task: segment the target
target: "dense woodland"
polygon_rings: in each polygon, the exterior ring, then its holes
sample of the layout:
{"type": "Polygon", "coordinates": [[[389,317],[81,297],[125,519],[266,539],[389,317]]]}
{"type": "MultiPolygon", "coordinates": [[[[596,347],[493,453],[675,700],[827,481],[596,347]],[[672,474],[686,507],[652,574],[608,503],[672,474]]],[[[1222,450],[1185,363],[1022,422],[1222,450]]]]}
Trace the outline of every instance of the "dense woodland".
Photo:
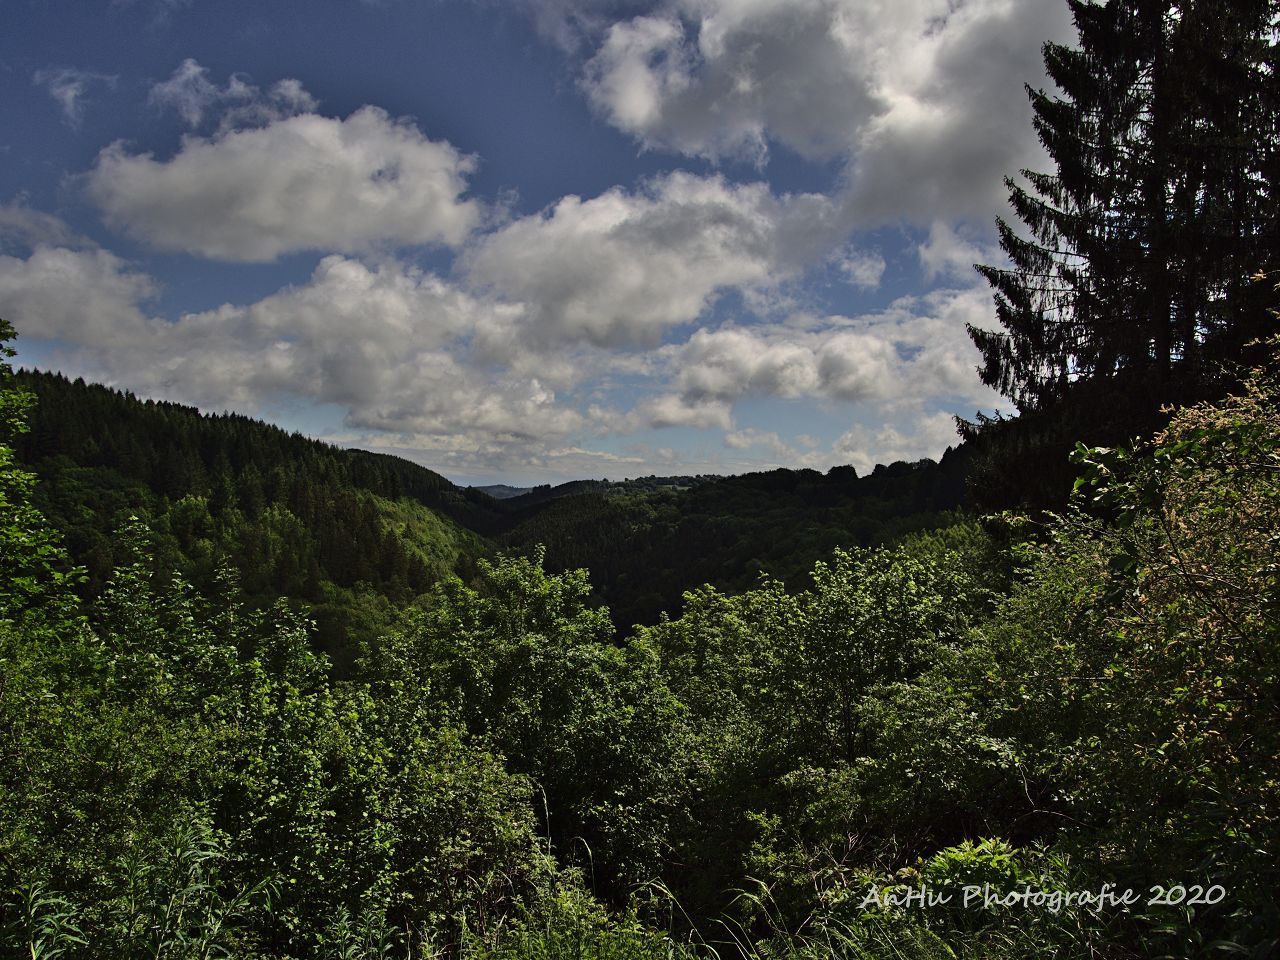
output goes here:
{"type": "Polygon", "coordinates": [[[1267,957],[1280,953],[1280,393],[1277,270],[1276,3],[1071,2],[1081,45],[1044,50],[1060,95],[1030,91],[1038,129],[1058,170],[1009,181],[1020,228],[1000,224],[1011,267],[989,269],[1001,330],[973,332],[988,380],[1018,405],[1018,417],[962,424],[965,441],[940,460],[876,468],[575,484],[496,499],[397,458],[338,449],[234,415],[213,416],[44,373],[0,373],[0,955],[32,958],[794,958],[1267,957]],[[1133,890],[1126,905],[1079,898],[1133,890]]]}
{"type": "Polygon", "coordinates": [[[753,587],[762,572],[798,584],[835,546],[881,544],[905,532],[944,524],[964,500],[963,455],[951,453],[936,463],[894,464],[859,479],[851,466],[827,472],[782,470],[745,476],[574,482],[501,500],[455,485],[429,470],[393,457],[332,447],[244,417],[207,415],[173,403],[143,402],[121,392],[52,374],[23,371],[16,382],[38,399],[15,449],[40,477],[34,503],[64,533],[68,553],[87,570],[86,595],[97,594],[125,555],[115,532],[133,517],[154,531],[153,566],[162,579],[177,573],[204,591],[212,585],[220,561],[233,565],[246,596],[261,607],[286,596],[318,624],[320,647],[345,668],[359,646],[393,624],[397,610],[449,575],[471,580],[478,560],[504,550],[528,556],[542,546],[549,572],[589,568],[599,601],[609,605],[618,628],[655,623],[663,612],[678,612],[683,590],[706,582],[732,591],[753,587]]]}

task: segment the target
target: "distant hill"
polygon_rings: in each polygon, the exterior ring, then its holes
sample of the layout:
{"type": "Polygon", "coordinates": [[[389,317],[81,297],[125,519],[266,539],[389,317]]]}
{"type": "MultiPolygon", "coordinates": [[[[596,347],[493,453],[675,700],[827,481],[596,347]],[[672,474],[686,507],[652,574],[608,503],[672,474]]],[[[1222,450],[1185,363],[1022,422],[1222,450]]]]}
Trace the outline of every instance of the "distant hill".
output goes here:
{"type": "Polygon", "coordinates": [[[451,574],[471,579],[477,560],[501,550],[528,553],[544,544],[549,570],[588,567],[600,601],[610,606],[616,626],[655,622],[662,612],[678,613],[683,593],[708,582],[730,592],[753,587],[762,571],[796,585],[836,546],[869,546],[952,521],[962,505],[970,455],[966,449],[948,451],[940,462],[894,463],[861,478],[850,465],[820,472],[782,469],[738,476],[652,476],[619,481],[583,480],[524,489],[502,484],[462,489],[434,471],[397,457],[335,447],[237,414],[210,415],[179,404],[141,400],[127,393],[49,373],[21,372],[17,380],[39,398],[17,452],[43,479],[36,494],[39,507],[64,533],[74,558],[89,569],[88,591],[99,590],[127,552],[115,532],[134,515],[152,528],[164,566],[200,583],[213,577],[219,561],[234,565],[248,595],[265,601],[281,594],[306,607],[320,625],[321,642],[340,664],[433,583],[451,574]]]}
{"type": "Polygon", "coordinates": [[[942,459],[879,466],[862,478],[851,465],[836,467],[827,472],[783,469],[728,477],[645,478],[626,482],[587,481],[540,489],[502,503],[512,514],[498,542],[523,551],[545,544],[547,565],[552,571],[587,566],[597,591],[619,627],[656,622],[661,612],[678,613],[683,592],[707,582],[732,592],[754,587],[762,571],[794,585],[805,582],[816,560],[828,557],[834,548],[878,545],[917,530],[950,524],[964,504],[969,455],[965,449],[948,450],[942,459]]]}
{"type": "Polygon", "coordinates": [[[658,491],[679,492],[725,478],[710,475],[692,476],[670,476],[666,477],[650,476],[618,481],[588,479],[571,481],[556,485],[541,485],[526,490],[515,496],[508,498],[502,507],[508,511],[520,511],[566,497],[595,494],[613,497],[629,494],[653,493],[658,491]]]}
{"type": "Polygon", "coordinates": [[[495,499],[502,500],[520,496],[528,493],[534,488],[522,487],[515,487],[504,484],[474,486],[470,488],[482,492],[495,499]]]}

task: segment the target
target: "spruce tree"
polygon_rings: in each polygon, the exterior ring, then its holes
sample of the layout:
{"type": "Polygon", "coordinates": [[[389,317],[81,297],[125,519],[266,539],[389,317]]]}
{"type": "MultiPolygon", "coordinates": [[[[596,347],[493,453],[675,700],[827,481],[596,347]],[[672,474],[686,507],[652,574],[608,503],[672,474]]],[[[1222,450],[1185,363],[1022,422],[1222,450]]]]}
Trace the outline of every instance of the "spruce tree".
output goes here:
{"type": "Polygon", "coordinates": [[[1278,238],[1275,188],[1277,153],[1275,41],[1280,12],[1278,0],[1068,0],[1078,31],[1078,47],[1046,43],[1044,62],[1061,95],[1028,88],[1037,133],[1057,169],[1051,173],[1021,171],[1025,184],[1007,178],[1011,207],[1027,229],[1023,235],[1002,218],[997,227],[1011,267],[978,266],[994,289],[1000,332],[969,328],[983,359],[981,379],[1010,398],[1021,412],[1048,410],[1070,393],[1075,381],[1121,377],[1124,384],[1141,383],[1157,403],[1210,392],[1221,361],[1238,359],[1241,346],[1265,330],[1265,287],[1251,278],[1273,266],[1278,238]]]}

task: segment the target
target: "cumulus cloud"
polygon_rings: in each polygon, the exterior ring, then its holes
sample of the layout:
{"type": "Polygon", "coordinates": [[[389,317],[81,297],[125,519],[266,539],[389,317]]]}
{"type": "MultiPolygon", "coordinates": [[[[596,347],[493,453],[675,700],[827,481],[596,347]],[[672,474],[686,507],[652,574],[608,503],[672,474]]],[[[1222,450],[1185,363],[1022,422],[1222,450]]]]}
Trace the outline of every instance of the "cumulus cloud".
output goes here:
{"type": "Polygon", "coordinates": [[[219,130],[227,130],[242,126],[261,125],[291,116],[315,111],[318,104],[297,79],[285,79],[276,83],[265,93],[241,76],[233,74],[224,87],[219,87],[210,79],[208,70],[193,59],[187,58],[168,79],[152,86],[148,100],[155,107],[174,110],[189,127],[199,127],[208,114],[216,112],[220,114],[219,130]]]}
{"type": "Polygon", "coordinates": [[[58,68],[50,67],[35,71],[33,78],[34,84],[44,88],[61,108],[65,122],[74,129],[80,126],[91,88],[100,84],[114,87],[117,77],[66,67],[58,68]]]}
{"type": "Polygon", "coordinates": [[[1001,177],[1040,157],[1022,84],[1042,79],[1041,43],[1072,37],[1067,7],[1056,0],[765,0],[668,0],[599,31],[594,54],[583,67],[582,83],[589,100],[608,121],[646,146],[706,157],[745,156],[762,162],[773,142],[815,158],[843,157],[848,163],[847,218],[855,225],[955,215],[987,215],[1003,201],[1001,177]]]}
{"type": "Polygon", "coordinates": [[[978,382],[975,370],[978,357],[965,332],[965,322],[986,322],[991,307],[983,290],[939,291],[922,298],[903,298],[882,313],[856,318],[834,317],[802,331],[782,324],[698,331],[669,356],[675,393],[687,406],[705,402],[728,403],[750,396],[792,399],[815,398],[851,403],[874,402],[888,405],[910,403],[922,396],[957,397],[989,405],[993,395],[978,382]]]}
{"type": "Polygon", "coordinates": [[[611,26],[584,72],[584,86],[592,102],[613,124],[649,145],[713,157],[732,153],[763,157],[769,138],[781,141],[808,156],[840,154],[861,123],[880,108],[879,93],[867,79],[865,34],[873,4],[844,4],[814,0],[744,2],[689,0],[611,26]]]}
{"type": "Polygon", "coordinates": [[[693,399],[729,400],[753,393],[781,397],[795,397],[813,393],[819,384],[813,349],[788,339],[774,338],[747,330],[727,329],[713,332],[700,329],[681,349],[675,361],[677,372],[674,382],[682,396],[693,399]]]}
{"type": "Polygon", "coordinates": [[[902,298],[880,313],[857,317],[832,316],[798,325],[784,321],[698,330],[684,343],[668,345],[649,354],[651,394],[638,400],[627,413],[613,413],[602,421],[608,432],[620,433],[674,427],[724,430],[724,445],[732,450],[761,450],[771,458],[752,468],[781,464],[819,467],[849,460],[848,451],[862,442],[865,456],[883,458],[893,451],[936,456],[946,444],[936,445],[937,429],[917,437],[915,422],[924,403],[963,409],[998,406],[998,397],[979,382],[976,372],[978,357],[965,332],[965,322],[985,323],[991,307],[985,291],[973,288],[902,298]],[[801,422],[807,405],[817,404],[826,417],[855,416],[859,421],[891,424],[895,433],[878,434],[860,426],[832,448],[810,435],[797,435],[791,443],[775,431],[739,424],[734,412],[745,399],[791,401],[801,422]]]}
{"type": "Polygon", "coordinates": [[[616,188],[589,200],[568,196],[542,213],[517,220],[479,242],[464,258],[469,279],[526,308],[520,326],[491,329],[484,337],[487,348],[496,356],[509,356],[521,350],[577,341],[603,347],[656,344],[665,331],[696,320],[721,290],[768,287],[796,274],[829,243],[830,202],[816,195],[774,196],[763,183],[733,185],[721,178],[672,173],[634,192],[616,188]]]}
{"type": "Polygon", "coordinates": [[[205,354],[215,358],[212,363],[183,363],[166,385],[213,396],[235,383],[246,401],[255,404],[276,391],[344,405],[356,421],[377,420],[389,426],[400,416],[408,419],[418,414],[396,398],[402,389],[429,392],[427,384],[460,376],[444,348],[472,327],[484,306],[434,275],[396,263],[372,266],[334,254],[322,259],[306,285],[288,287],[250,305],[225,305],[213,311],[184,315],[170,328],[195,357],[205,354]]]}
{"type": "Polygon", "coordinates": [[[811,466],[810,460],[820,461],[824,455],[818,454],[806,453],[787,443],[776,431],[766,431],[748,427],[741,430],[727,432],[724,436],[724,446],[734,450],[762,450],[771,457],[779,465],[787,465],[792,467],[811,466]]]}
{"type": "Polygon", "coordinates": [[[0,204],[0,252],[17,248],[33,248],[37,246],[62,246],[69,247],[92,246],[91,241],[81,236],[60,218],[29,207],[20,202],[0,204]]]}
{"type": "Polygon", "coordinates": [[[1046,163],[1043,151],[1035,137],[1023,84],[1047,85],[1040,52],[1044,42],[1073,40],[1068,6],[1055,0],[975,0],[948,11],[930,10],[932,18],[914,50],[900,50],[886,85],[888,108],[874,117],[861,132],[850,161],[851,215],[865,222],[974,217],[987,218],[1006,202],[1002,176],[1046,163]]]}
{"type": "Polygon", "coordinates": [[[394,120],[380,108],[365,106],[343,120],[308,113],[277,119],[257,128],[224,130],[210,137],[186,136],[177,155],[160,161],[149,154],[133,154],[120,142],[103,150],[87,177],[87,192],[110,223],[162,250],[182,251],[221,260],[266,262],[291,251],[319,250],[355,253],[402,245],[461,244],[480,221],[480,205],[463,197],[475,161],[447,143],[429,140],[412,125],[394,120]]]}
{"type": "Polygon", "coordinates": [[[936,221],[931,226],[927,239],[916,248],[926,279],[931,282],[939,279],[972,281],[975,275],[974,264],[1002,265],[1005,261],[1005,256],[993,238],[982,239],[973,237],[944,222],[936,221]]]}
{"type": "Polygon", "coordinates": [[[839,267],[851,285],[861,290],[874,290],[879,287],[887,265],[883,257],[877,253],[854,251],[840,258],[839,267]]]}
{"type": "Polygon", "coordinates": [[[0,302],[5,316],[22,334],[97,347],[118,343],[145,342],[154,328],[139,307],[159,291],[153,279],[110,252],[100,249],[80,250],[39,245],[28,257],[0,256],[0,302]]]}
{"type": "Polygon", "coordinates": [[[721,399],[709,398],[691,398],[670,394],[664,394],[644,400],[621,426],[631,429],[642,427],[664,428],[671,427],[719,428],[725,430],[731,430],[733,426],[731,404],[721,399]]]}
{"type": "Polygon", "coordinates": [[[560,402],[555,393],[533,377],[485,374],[467,361],[464,339],[482,314],[506,308],[477,299],[427,271],[391,261],[374,266],[337,255],[324,257],[307,283],[283,289],[257,302],[186,314],[171,322],[148,314],[143,307],[158,292],[154,281],[108,251],[38,247],[27,259],[0,255],[0,304],[22,333],[56,342],[68,365],[84,375],[150,395],[185,401],[211,409],[233,408],[252,413],[282,396],[341,405],[352,428],[425,437],[464,439],[472,445],[509,448],[557,442],[584,423],[583,415],[560,402]]]}

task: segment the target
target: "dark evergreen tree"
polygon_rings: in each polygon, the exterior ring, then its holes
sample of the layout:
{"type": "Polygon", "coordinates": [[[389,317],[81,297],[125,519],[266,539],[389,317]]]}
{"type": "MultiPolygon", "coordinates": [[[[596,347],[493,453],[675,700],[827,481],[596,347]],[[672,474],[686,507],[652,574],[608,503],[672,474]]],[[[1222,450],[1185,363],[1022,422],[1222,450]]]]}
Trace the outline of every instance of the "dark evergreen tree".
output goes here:
{"type": "Polygon", "coordinates": [[[1270,266],[1278,238],[1275,182],[1277,149],[1276,91],[1271,65],[1279,6],[1274,0],[1112,0],[1105,4],[1071,0],[1080,47],[1046,44],[1045,66],[1063,96],[1029,89],[1038,134],[1058,169],[1052,174],[1023,171],[1027,187],[1009,179],[1011,206],[1030,232],[1025,238],[1000,219],[1000,236],[1013,268],[978,267],[994,288],[1002,332],[970,330],[984,357],[983,380],[1012,398],[1021,409],[1041,409],[1060,398],[1073,380],[1141,370],[1166,381],[1179,366],[1188,372],[1205,358],[1219,358],[1263,330],[1267,289],[1251,277],[1270,266]]]}
{"type": "MultiPolygon", "coordinates": [[[[1077,439],[1117,441],[1149,428],[1161,405],[1223,394],[1246,345],[1268,329],[1267,286],[1254,278],[1273,267],[1280,226],[1275,190],[1278,149],[1276,86],[1273,70],[1280,4],[1273,0],[1070,0],[1080,45],[1045,44],[1045,65],[1061,95],[1028,88],[1038,135],[1057,168],[1053,173],[1022,171],[1025,184],[1008,178],[1011,205],[1026,233],[999,219],[1000,239],[1011,267],[977,266],[994,289],[1000,331],[969,330],[983,357],[981,378],[1013,401],[1021,414],[1048,413],[1050,421],[1005,430],[1000,444],[1026,461],[1029,447],[1045,446],[1051,460],[1077,439]],[[1055,436],[1064,420],[1084,436],[1055,436]],[[1096,430],[1112,423],[1122,436],[1104,437],[1096,430]]],[[[962,425],[970,438],[991,424],[962,425]]]]}

